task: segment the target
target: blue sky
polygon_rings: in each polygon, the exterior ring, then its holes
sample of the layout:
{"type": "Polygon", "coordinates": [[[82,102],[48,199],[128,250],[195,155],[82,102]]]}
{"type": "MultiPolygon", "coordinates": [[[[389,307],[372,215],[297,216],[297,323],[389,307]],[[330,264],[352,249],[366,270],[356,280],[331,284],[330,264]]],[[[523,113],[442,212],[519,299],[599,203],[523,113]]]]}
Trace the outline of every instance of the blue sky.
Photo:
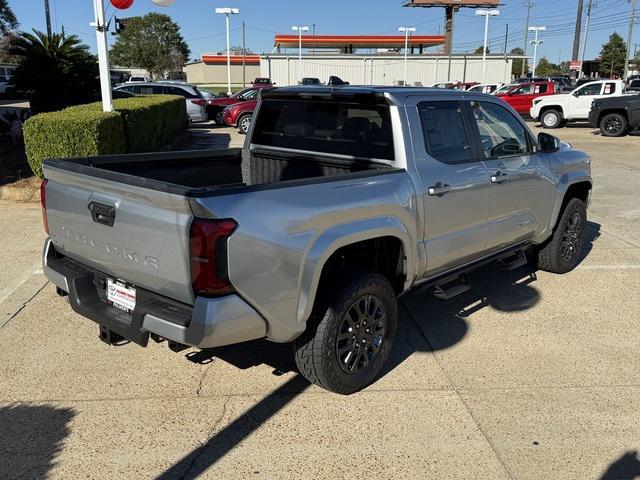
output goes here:
{"type": "MultiPolygon", "coordinates": [[[[246,21],[247,46],[256,52],[269,52],[273,47],[274,32],[289,33],[292,24],[316,25],[316,34],[395,34],[399,25],[415,25],[419,34],[436,34],[442,31],[444,20],[443,9],[417,9],[403,8],[401,0],[343,0],[303,1],[281,0],[268,2],[257,0],[236,0],[227,2],[208,0],[178,0],[168,8],[157,7],[149,0],[136,0],[129,10],[120,12],[117,16],[134,16],[156,11],[168,14],[181,26],[183,35],[189,44],[194,58],[206,53],[225,49],[224,16],[214,14],[214,7],[231,6],[240,8],[240,14],[232,17],[232,44],[241,45],[241,21],[246,21]]],[[[573,39],[573,32],[578,0],[533,0],[531,25],[543,25],[548,28],[542,37],[544,43],[539,50],[539,56],[546,56],[553,62],[570,58],[573,39]]],[[[612,30],[616,30],[626,39],[631,4],[626,0],[595,0],[591,23],[592,27],[587,48],[587,58],[594,58],[612,30]]],[[[78,35],[95,51],[95,35],[89,24],[93,17],[92,0],[50,0],[53,28],[59,30],[63,24],[67,32],[78,35]]],[[[509,49],[523,45],[526,0],[503,0],[499,16],[490,19],[489,44],[492,52],[503,51],[505,27],[509,23],[509,49]]],[[[454,46],[455,52],[472,51],[483,43],[483,20],[471,9],[463,9],[456,16],[454,46]]],[[[9,0],[9,4],[18,18],[22,29],[45,29],[43,0],[9,0]]],[[[634,33],[634,43],[640,44],[640,29],[637,24],[634,33]]],[[[115,10],[111,6],[108,10],[109,17],[115,10]]]]}

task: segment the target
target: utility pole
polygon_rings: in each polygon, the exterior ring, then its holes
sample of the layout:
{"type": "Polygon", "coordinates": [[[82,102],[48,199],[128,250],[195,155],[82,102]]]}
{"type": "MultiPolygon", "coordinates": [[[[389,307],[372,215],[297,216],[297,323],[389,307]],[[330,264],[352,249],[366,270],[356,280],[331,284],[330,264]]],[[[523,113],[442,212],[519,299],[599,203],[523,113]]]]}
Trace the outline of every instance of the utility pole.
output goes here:
{"type": "Polygon", "coordinates": [[[66,38],[65,33],[64,25],[61,25],[61,29],[62,39],[64,40],[66,38]]]}
{"type": "Polygon", "coordinates": [[[246,87],[246,44],[245,25],[245,21],[243,21],[242,24],[242,52],[243,84],[243,88],[246,87]]]}
{"type": "Polygon", "coordinates": [[[505,60],[507,56],[508,41],[509,29],[509,24],[506,24],[505,31],[505,35],[504,52],[505,60]]]}
{"type": "Polygon", "coordinates": [[[312,32],[313,36],[312,45],[312,54],[315,54],[315,45],[316,27],[316,23],[312,24],[312,32]]]}
{"type": "Polygon", "coordinates": [[[637,0],[631,0],[631,12],[629,24],[629,28],[627,42],[627,48],[625,60],[625,64],[623,80],[627,79],[629,72],[629,57],[631,52],[632,38],[634,26],[634,19],[636,12],[636,6],[637,0]]]}
{"type": "Polygon", "coordinates": [[[574,38],[572,56],[572,61],[577,61],[579,58],[579,52],[581,32],[582,21],[583,9],[583,0],[578,0],[578,6],[576,22],[574,38]]]}
{"type": "Polygon", "coordinates": [[[524,77],[527,64],[527,57],[526,59],[528,44],[528,36],[530,16],[531,9],[533,5],[531,0],[527,0],[527,12],[525,25],[524,42],[524,58],[522,62],[522,72],[521,76],[524,77]]]}
{"type": "Polygon", "coordinates": [[[46,19],[47,33],[50,38],[52,34],[51,22],[49,4],[49,0],[44,0],[45,12],[46,19]]]}
{"type": "Polygon", "coordinates": [[[583,66],[585,58],[588,40],[589,28],[590,24],[590,20],[592,5],[593,0],[588,0],[587,8],[586,13],[586,19],[585,32],[583,49],[578,77],[578,79],[582,77],[583,70],[583,66]]]}

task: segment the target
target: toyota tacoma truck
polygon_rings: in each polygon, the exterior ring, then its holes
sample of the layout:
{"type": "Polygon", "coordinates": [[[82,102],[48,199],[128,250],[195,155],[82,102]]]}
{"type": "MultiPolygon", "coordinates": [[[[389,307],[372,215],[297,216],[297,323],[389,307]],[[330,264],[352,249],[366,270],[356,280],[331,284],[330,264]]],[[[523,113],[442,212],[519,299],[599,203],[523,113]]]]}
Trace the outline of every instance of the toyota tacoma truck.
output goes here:
{"type": "Polygon", "coordinates": [[[586,225],[586,209],[592,186],[589,156],[543,132],[536,138],[515,111],[495,97],[455,91],[397,87],[308,87],[264,89],[242,149],[162,153],[46,160],[43,167],[42,202],[45,227],[48,233],[43,254],[44,273],[75,311],[99,324],[99,337],[109,344],[127,340],[146,347],[150,337],[175,349],[186,347],[209,348],[263,338],[276,342],[291,342],[297,366],[306,379],[335,393],[350,394],[375,381],[387,359],[398,327],[397,297],[419,285],[445,300],[470,289],[468,271],[493,261],[510,270],[523,265],[530,249],[539,269],[559,273],[570,272],[580,260],[586,225]]]}
{"type": "Polygon", "coordinates": [[[612,98],[600,99],[593,103],[589,116],[589,123],[595,128],[600,128],[602,135],[609,137],[621,137],[636,129],[640,129],[640,95],[624,95],[626,96],[612,98]]]}
{"type": "Polygon", "coordinates": [[[593,102],[598,99],[623,95],[625,91],[625,83],[621,80],[604,80],[591,82],[577,88],[570,93],[535,99],[530,110],[530,115],[535,121],[539,120],[544,128],[551,129],[563,127],[567,122],[588,121],[589,113],[593,102]]]}

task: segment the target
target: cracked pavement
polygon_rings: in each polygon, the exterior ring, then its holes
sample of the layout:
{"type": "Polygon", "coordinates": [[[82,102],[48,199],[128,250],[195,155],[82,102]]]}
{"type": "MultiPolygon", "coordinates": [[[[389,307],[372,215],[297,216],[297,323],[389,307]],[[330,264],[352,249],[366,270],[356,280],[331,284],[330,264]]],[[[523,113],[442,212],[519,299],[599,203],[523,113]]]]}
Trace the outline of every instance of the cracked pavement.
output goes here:
{"type": "MultiPolygon", "coordinates": [[[[586,258],[574,272],[561,276],[521,269],[504,274],[491,266],[471,275],[472,290],[446,303],[420,290],[403,297],[398,338],[383,377],[359,394],[342,397],[308,385],[296,372],[288,346],[259,341],[207,351],[188,350],[178,353],[152,341],[146,350],[131,344],[110,348],[98,340],[98,326],[72,312],[42,275],[39,259],[43,241],[39,204],[0,203],[0,423],[0,478],[225,478],[439,478],[534,479],[633,478],[640,475],[640,321],[640,187],[639,136],[609,139],[594,135],[591,128],[573,127],[552,132],[592,155],[595,185],[590,210],[586,258]]],[[[243,140],[233,130],[211,129],[238,144],[243,140]]],[[[202,144],[226,142],[225,137],[209,142],[201,131],[202,144]]]]}

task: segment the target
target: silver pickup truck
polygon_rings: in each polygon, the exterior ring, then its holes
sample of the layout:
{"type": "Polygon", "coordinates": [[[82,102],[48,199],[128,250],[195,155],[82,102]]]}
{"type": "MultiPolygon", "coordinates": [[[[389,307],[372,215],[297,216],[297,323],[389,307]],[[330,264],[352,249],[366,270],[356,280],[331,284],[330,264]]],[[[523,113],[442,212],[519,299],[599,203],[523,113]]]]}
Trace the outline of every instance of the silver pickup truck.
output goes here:
{"type": "Polygon", "coordinates": [[[433,289],[435,295],[445,300],[469,289],[468,271],[494,261],[510,269],[523,265],[530,249],[539,269],[565,274],[579,262],[586,224],[586,210],[592,186],[589,156],[543,132],[536,138],[509,105],[492,96],[453,91],[395,87],[384,88],[315,86],[264,90],[243,149],[97,157],[45,161],[42,203],[48,237],[44,247],[44,272],[76,312],[98,323],[101,339],[110,344],[126,339],[146,347],[149,338],[167,341],[174,350],[188,346],[208,348],[262,338],[277,342],[292,342],[297,366],[306,379],[332,391],[349,395],[375,380],[389,354],[398,323],[397,297],[417,285],[433,289]]]}

